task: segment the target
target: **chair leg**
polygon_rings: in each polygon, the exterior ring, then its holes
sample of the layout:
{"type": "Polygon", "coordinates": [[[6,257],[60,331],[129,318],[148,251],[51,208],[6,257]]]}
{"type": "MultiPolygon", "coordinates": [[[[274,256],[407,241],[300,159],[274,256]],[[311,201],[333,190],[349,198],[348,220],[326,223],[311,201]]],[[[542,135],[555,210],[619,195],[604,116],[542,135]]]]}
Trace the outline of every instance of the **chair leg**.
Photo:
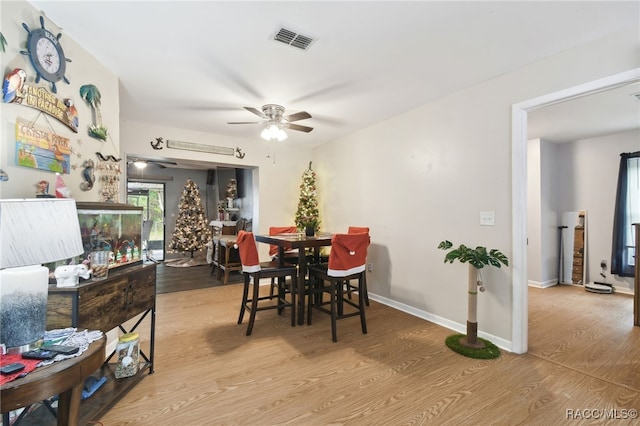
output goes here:
{"type": "MultiPolygon", "coordinates": [[[[344,312],[344,300],[345,284],[350,289],[349,281],[336,281],[335,284],[335,297],[337,300],[337,315],[342,316],[344,312]]],[[[349,293],[349,299],[351,298],[349,293]]],[[[332,297],[334,296],[332,293],[332,297]]]]}
{"type": "Polygon", "coordinates": [[[368,306],[370,306],[369,300],[368,293],[367,285],[366,272],[363,272],[363,278],[362,291],[364,294],[365,305],[368,306]]]}
{"type": "Polygon", "coordinates": [[[258,307],[259,289],[259,275],[255,274],[257,275],[253,275],[253,295],[251,301],[250,316],[246,334],[247,336],[251,335],[255,319],[256,313],[258,307]]]}
{"type": "Polygon", "coordinates": [[[243,294],[240,312],[238,322],[238,324],[241,324],[244,316],[245,311],[248,298],[249,280],[249,274],[244,273],[244,281],[243,294]]]}
{"type": "Polygon", "coordinates": [[[310,325],[312,324],[312,313],[313,307],[321,303],[322,297],[322,290],[321,290],[324,285],[324,280],[318,277],[314,276],[309,276],[309,286],[307,290],[307,324],[310,325]]]}
{"type": "MultiPolygon", "coordinates": [[[[291,323],[292,327],[295,327],[296,319],[295,315],[296,309],[296,296],[297,280],[296,273],[291,274],[291,289],[290,293],[291,309],[291,323]]],[[[283,301],[284,299],[284,294],[283,296],[283,301]]]]}
{"type": "Polygon", "coordinates": [[[331,280],[330,283],[330,292],[331,316],[332,338],[333,342],[337,342],[337,314],[336,309],[337,311],[336,302],[337,294],[342,293],[342,287],[340,287],[340,291],[338,291],[338,282],[331,280]]]}
{"type": "Polygon", "coordinates": [[[363,334],[367,334],[367,330],[365,314],[365,304],[367,304],[368,300],[366,296],[366,279],[363,271],[363,275],[359,279],[359,290],[358,294],[359,300],[359,307],[361,323],[362,330],[363,334]]]}
{"type": "Polygon", "coordinates": [[[270,290],[269,298],[272,299],[273,299],[274,293],[274,287],[276,287],[275,278],[276,277],[272,277],[271,279],[270,290]]]}
{"type": "MultiPolygon", "coordinates": [[[[284,309],[284,306],[286,302],[285,296],[286,292],[286,277],[277,277],[278,298],[277,301],[277,311],[278,315],[281,315],[284,309]]],[[[274,289],[271,287],[271,291],[274,289]]]]}

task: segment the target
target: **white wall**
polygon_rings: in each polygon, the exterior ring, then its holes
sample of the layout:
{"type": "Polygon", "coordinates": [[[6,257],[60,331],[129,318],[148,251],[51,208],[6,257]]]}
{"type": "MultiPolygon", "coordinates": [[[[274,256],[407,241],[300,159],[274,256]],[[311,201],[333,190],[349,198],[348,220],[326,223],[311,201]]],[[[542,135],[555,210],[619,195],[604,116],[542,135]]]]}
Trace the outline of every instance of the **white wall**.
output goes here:
{"type": "MultiPolygon", "coordinates": [[[[527,198],[528,230],[527,234],[528,274],[528,285],[545,288],[558,283],[559,251],[559,229],[561,213],[557,209],[559,188],[563,187],[562,181],[559,177],[562,167],[558,167],[558,159],[557,145],[541,139],[527,141],[527,171],[528,179],[527,198]]],[[[569,257],[565,262],[572,263],[569,257]]]]}
{"type": "MultiPolygon", "coordinates": [[[[629,31],[573,49],[475,86],[465,89],[316,149],[315,154],[318,170],[320,207],[328,229],[339,231],[352,223],[371,227],[372,243],[369,259],[375,266],[367,284],[373,297],[453,328],[463,330],[466,319],[466,266],[443,264],[444,252],[437,250],[438,241],[449,238],[454,244],[481,245],[499,249],[511,257],[511,105],[640,66],[637,51],[639,44],[636,31],[629,31]],[[479,226],[479,212],[486,210],[496,212],[496,226],[479,226]]],[[[479,299],[479,335],[491,336],[498,344],[510,347],[512,339],[511,325],[515,308],[512,302],[512,270],[489,268],[484,273],[486,291],[479,299]]]]}
{"type": "MultiPolygon", "coordinates": [[[[544,287],[558,279],[558,226],[564,213],[571,212],[586,211],[586,240],[585,244],[586,282],[604,281],[613,285],[620,291],[629,293],[633,291],[633,278],[612,276],[607,269],[605,280],[600,275],[600,261],[605,260],[610,265],[613,217],[620,153],[637,151],[640,147],[640,131],[630,131],[600,137],[557,144],[542,140],[529,141],[528,172],[529,179],[528,194],[528,217],[529,240],[528,277],[530,285],[544,287]]],[[[575,213],[564,223],[570,227],[565,233],[565,252],[572,253],[575,213]]],[[[572,256],[565,254],[565,282],[571,283],[571,270],[572,256]]]]}
{"type": "MultiPolygon", "coordinates": [[[[620,159],[620,154],[624,152],[633,152],[640,149],[640,131],[631,131],[595,138],[582,140],[558,145],[559,156],[567,166],[564,168],[567,185],[571,185],[571,196],[559,198],[562,211],[586,210],[587,214],[586,248],[587,256],[587,281],[604,281],[600,275],[600,261],[605,260],[610,265],[612,244],[613,216],[620,159]]],[[[633,288],[633,277],[611,276],[607,267],[605,282],[615,285],[621,291],[631,292],[633,288]]]]}
{"type": "MultiPolygon", "coordinates": [[[[284,141],[276,147],[276,160],[274,165],[273,158],[267,158],[267,144],[258,137],[254,139],[241,139],[175,128],[155,126],[144,123],[122,121],[121,126],[122,139],[125,143],[122,149],[130,156],[147,156],[169,159],[181,159],[211,162],[212,166],[219,165],[257,168],[252,175],[255,192],[253,196],[253,215],[242,213],[249,217],[253,217],[253,233],[268,233],[268,227],[274,224],[293,224],[299,195],[299,187],[303,173],[312,157],[312,149],[284,141]],[[164,140],[177,140],[209,145],[231,147],[240,147],[245,154],[243,159],[231,156],[172,149],[154,150],[149,143],[162,136],[164,140]]],[[[268,247],[259,246],[261,259],[268,259],[268,247]]],[[[172,169],[168,168],[162,173],[170,174],[172,169]]],[[[169,233],[167,239],[171,238],[169,233]]]]}
{"type": "Polygon", "coordinates": [[[542,244],[543,238],[533,238],[542,234],[542,207],[541,196],[542,192],[541,187],[541,139],[529,140],[527,146],[527,157],[528,161],[527,174],[528,187],[527,198],[527,213],[528,217],[527,226],[527,245],[528,281],[529,285],[539,287],[545,287],[544,276],[542,265],[542,254],[543,256],[542,244]]]}
{"type": "MultiPolygon", "coordinates": [[[[78,166],[69,173],[62,176],[65,183],[72,193],[72,197],[80,201],[98,201],[99,182],[96,182],[92,190],[85,192],[80,189],[82,164],[85,159],[93,159],[97,166],[96,151],[106,155],[120,156],[118,78],[100,64],[91,54],[87,52],[75,41],[70,38],[52,22],[45,18],[45,28],[55,34],[62,33],[61,43],[66,57],[72,60],[67,66],[65,75],[70,80],[70,84],[61,81],[56,84],[58,99],[71,98],[77,108],[80,122],[78,134],[74,132],[51,116],[40,114],[39,110],[23,105],[12,103],[0,103],[0,168],[10,176],[7,182],[0,182],[0,198],[35,198],[35,184],[42,179],[50,182],[50,194],[55,194],[55,173],[23,167],[15,165],[15,124],[17,117],[29,122],[35,121],[35,125],[70,139],[74,152],[71,156],[71,164],[78,166]],[[101,108],[104,124],[111,134],[106,142],[89,137],[87,133],[88,126],[93,124],[91,108],[80,98],[79,89],[84,84],[94,84],[101,92],[101,108]]],[[[25,50],[28,34],[22,26],[25,22],[31,30],[40,28],[40,12],[25,2],[19,1],[4,2],[0,3],[0,27],[7,41],[6,52],[0,54],[0,63],[3,76],[15,68],[21,68],[27,72],[27,85],[44,87],[51,91],[51,85],[43,80],[35,85],[36,74],[27,56],[20,54],[20,50],[25,50]]],[[[124,200],[124,182],[121,182],[120,201],[124,200]]]]}

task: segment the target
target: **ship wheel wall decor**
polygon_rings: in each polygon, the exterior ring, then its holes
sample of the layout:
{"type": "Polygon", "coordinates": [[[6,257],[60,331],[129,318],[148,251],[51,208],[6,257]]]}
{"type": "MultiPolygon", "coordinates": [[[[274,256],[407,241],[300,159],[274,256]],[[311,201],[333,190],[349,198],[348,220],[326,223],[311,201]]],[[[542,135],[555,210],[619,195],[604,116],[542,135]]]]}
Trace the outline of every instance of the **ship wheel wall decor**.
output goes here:
{"type": "Polygon", "coordinates": [[[56,83],[61,80],[68,84],[71,84],[65,75],[66,69],[66,63],[72,61],[66,58],[62,47],[60,43],[61,33],[56,36],[45,28],[44,19],[41,15],[40,20],[41,28],[31,30],[26,23],[22,24],[23,28],[29,33],[27,41],[27,50],[20,51],[21,54],[29,56],[30,61],[37,74],[35,81],[36,85],[41,78],[51,83],[51,89],[53,93],[57,93],[56,83]]]}

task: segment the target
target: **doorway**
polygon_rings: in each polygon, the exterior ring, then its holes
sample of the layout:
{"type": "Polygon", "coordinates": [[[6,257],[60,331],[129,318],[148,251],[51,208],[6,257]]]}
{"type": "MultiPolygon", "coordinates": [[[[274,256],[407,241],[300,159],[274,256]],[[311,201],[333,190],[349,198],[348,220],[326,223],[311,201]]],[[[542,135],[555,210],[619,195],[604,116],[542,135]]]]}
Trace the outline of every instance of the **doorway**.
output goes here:
{"type": "Polygon", "coordinates": [[[143,231],[142,235],[143,245],[143,260],[150,260],[161,261],[165,259],[165,183],[140,182],[127,182],[127,204],[137,206],[143,208],[143,231]]]}
{"type": "Polygon", "coordinates": [[[572,99],[626,85],[640,80],[640,67],[632,70],[597,80],[513,105],[512,110],[512,257],[513,282],[512,299],[512,346],[511,350],[515,353],[526,353],[528,348],[528,293],[527,254],[527,123],[527,115],[528,111],[572,99]]]}

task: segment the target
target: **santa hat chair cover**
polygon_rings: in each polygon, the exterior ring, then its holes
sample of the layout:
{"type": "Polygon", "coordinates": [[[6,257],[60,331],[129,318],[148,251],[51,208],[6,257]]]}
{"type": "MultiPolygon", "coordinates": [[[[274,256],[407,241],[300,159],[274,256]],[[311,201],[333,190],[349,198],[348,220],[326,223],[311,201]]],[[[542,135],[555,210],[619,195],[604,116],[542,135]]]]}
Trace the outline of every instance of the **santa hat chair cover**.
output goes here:
{"type": "Polygon", "coordinates": [[[364,233],[358,233],[356,234],[335,234],[332,240],[331,253],[330,252],[327,274],[333,277],[345,277],[365,271],[367,252],[370,240],[369,235],[364,233]]]}
{"type": "Polygon", "coordinates": [[[261,270],[254,234],[251,232],[241,230],[238,234],[235,246],[234,247],[238,248],[242,265],[242,272],[249,273],[257,272],[261,270]]]}

